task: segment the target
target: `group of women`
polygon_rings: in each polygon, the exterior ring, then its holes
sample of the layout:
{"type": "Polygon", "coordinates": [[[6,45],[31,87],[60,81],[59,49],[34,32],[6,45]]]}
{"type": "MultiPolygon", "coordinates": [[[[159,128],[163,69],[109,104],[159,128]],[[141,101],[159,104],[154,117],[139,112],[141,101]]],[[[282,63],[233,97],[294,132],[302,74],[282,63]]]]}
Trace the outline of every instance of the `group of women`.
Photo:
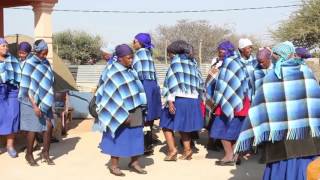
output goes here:
{"type": "MultiPolygon", "coordinates": [[[[207,124],[210,138],[221,141],[225,154],[221,159],[215,162],[217,166],[232,166],[240,163],[240,156],[249,154],[254,148],[262,149],[263,159],[267,165],[263,176],[263,180],[282,179],[306,179],[306,166],[320,154],[319,142],[320,130],[320,87],[311,70],[306,65],[303,59],[311,57],[304,48],[295,48],[293,44],[287,41],[276,45],[272,48],[260,48],[255,58],[252,54],[252,42],[248,39],[240,39],[238,49],[228,40],[221,41],[217,47],[218,57],[213,63],[207,79],[203,80],[196,61],[192,45],[182,40],[173,41],[166,49],[171,62],[164,81],[162,93],[162,102],[152,52],[153,47],[149,33],[139,33],[134,38],[132,48],[126,44],[117,45],[106,57],[108,62],[100,78],[95,97],[95,101],[97,116],[94,127],[102,132],[102,138],[99,146],[102,152],[111,156],[109,172],[117,176],[125,176],[119,166],[119,157],[130,157],[129,169],[139,174],[148,174],[140,164],[139,157],[147,152],[153,152],[154,142],[153,127],[154,121],[160,118],[160,126],[164,134],[168,150],[164,161],[191,160],[193,155],[192,144],[192,134],[205,127],[205,117],[212,122],[207,124]],[[183,148],[180,157],[175,140],[175,132],[179,132],[183,148]],[[208,108],[203,112],[204,105],[208,108]]],[[[27,43],[21,43],[19,47],[19,60],[9,54],[7,42],[1,37],[0,42],[0,135],[7,135],[7,153],[13,157],[17,156],[14,146],[14,134],[19,130],[27,131],[27,149],[25,158],[31,166],[37,166],[32,153],[36,132],[44,132],[44,142],[41,158],[50,165],[55,164],[49,156],[50,138],[52,127],[54,95],[53,86],[54,81],[52,69],[46,58],[48,47],[44,40],[38,40],[34,43],[33,54],[31,54],[31,46],[27,43]]]]}
{"type": "Polygon", "coordinates": [[[55,165],[49,155],[51,133],[52,129],[54,94],[53,88],[54,78],[50,64],[46,57],[48,53],[48,44],[42,39],[35,41],[33,49],[34,53],[32,53],[32,47],[29,43],[25,42],[20,43],[18,49],[18,59],[9,53],[8,44],[4,38],[0,38],[0,91],[1,95],[0,108],[0,135],[6,136],[7,141],[6,148],[1,151],[6,152],[13,158],[17,157],[17,152],[14,147],[15,134],[19,131],[25,131],[27,142],[27,148],[25,158],[28,163],[32,166],[38,166],[38,163],[34,160],[33,151],[36,133],[43,133],[43,147],[39,157],[49,165],[55,165]]]}
{"type": "MultiPolygon", "coordinates": [[[[205,127],[205,117],[209,118],[208,126],[210,138],[221,141],[226,155],[214,163],[219,166],[232,166],[240,163],[240,157],[249,153],[258,146],[262,150],[263,158],[267,164],[263,179],[306,179],[306,167],[320,152],[316,144],[320,135],[320,107],[316,105],[320,100],[320,88],[311,70],[306,66],[304,59],[311,56],[304,48],[296,49],[291,42],[283,42],[271,48],[260,48],[255,58],[252,54],[252,42],[248,39],[240,39],[238,49],[228,40],[221,41],[218,46],[218,57],[213,63],[207,79],[203,82],[194,54],[193,46],[182,40],[172,42],[167,48],[168,56],[171,62],[166,74],[162,91],[163,102],[161,106],[159,89],[152,54],[152,46],[150,35],[145,33],[140,33],[134,37],[133,46],[135,52],[126,44],[118,45],[115,49],[112,63],[108,64],[103,72],[96,94],[96,101],[98,117],[98,124],[103,133],[100,145],[102,152],[111,155],[110,172],[117,176],[125,176],[119,166],[119,157],[131,157],[131,161],[128,166],[133,171],[140,174],[148,173],[141,167],[138,158],[145,152],[143,126],[152,126],[154,120],[160,118],[160,126],[164,134],[168,150],[164,161],[191,160],[193,155],[192,144],[192,133],[199,131],[205,127]],[[178,151],[174,136],[174,132],[179,132],[182,142],[183,150],[178,158],[178,151]],[[296,151],[290,149],[298,145],[302,147],[296,151]],[[206,114],[202,113],[204,103],[206,107],[206,114]]],[[[152,133],[147,131],[146,135],[152,137],[152,133]]]]}

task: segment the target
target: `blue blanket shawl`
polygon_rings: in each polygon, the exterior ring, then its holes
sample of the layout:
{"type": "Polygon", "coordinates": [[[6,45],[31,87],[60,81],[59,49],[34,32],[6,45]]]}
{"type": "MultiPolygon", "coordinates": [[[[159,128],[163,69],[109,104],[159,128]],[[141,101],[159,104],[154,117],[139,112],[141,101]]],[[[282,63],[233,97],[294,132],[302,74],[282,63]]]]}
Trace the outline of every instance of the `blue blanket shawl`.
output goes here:
{"type": "Polygon", "coordinates": [[[244,151],[263,142],[268,141],[292,140],[303,139],[306,134],[310,130],[312,137],[320,137],[320,89],[319,85],[310,69],[306,65],[302,65],[291,60],[282,63],[281,70],[283,78],[279,79],[273,69],[264,78],[261,86],[257,89],[250,108],[248,117],[244,122],[240,135],[236,144],[235,152],[244,151]]]}
{"type": "Polygon", "coordinates": [[[105,132],[108,128],[114,137],[116,131],[119,127],[128,117],[129,111],[138,107],[146,105],[146,96],[142,84],[138,78],[137,73],[133,69],[129,69],[117,62],[113,62],[110,66],[107,67],[105,79],[104,84],[98,87],[96,94],[96,101],[98,117],[99,122],[105,132]]]}
{"type": "Polygon", "coordinates": [[[182,93],[187,93],[191,94],[195,92],[199,93],[200,96],[203,96],[204,88],[204,83],[202,79],[202,76],[198,68],[196,61],[192,59],[190,59],[185,55],[175,55],[166,74],[166,76],[164,82],[163,91],[162,93],[166,100],[169,95],[169,94],[182,93]]]}
{"type": "Polygon", "coordinates": [[[152,58],[151,52],[147,49],[145,48],[141,48],[135,53],[132,66],[136,71],[140,80],[156,80],[156,72],[154,62],[152,58]]]}
{"type": "Polygon", "coordinates": [[[4,61],[0,63],[0,83],[9,83],[15,85],[19,85],[21,78],[21,73],[20,64],[18,60],[13,56],[9,54],[4,61]]]}
{"type": "Polygon", "coordinates": [[[224,114],[231,119],[234,117],[234,111],[240,111],[243,107],[243,101],[246,96],[249,96],[250,84],[250,78],[245,66],[240,60],[238,56],[232,56],[224,60],[217,79],[213,100],[216,106],[220,105],[221,108],[224,114]]]}
{"type": "Polygon", "coordinates": [[[54,75],[51,66],[47,60],[41,60],[35,56],[30,57],[32,58],[27,59],[22,70],[21,80],[20,87],[19,95],[19,99],[27,99],[31,96],[40,109],[46,115],[52,107],[54,102],[54,89],[53,91],[54,75]]]}

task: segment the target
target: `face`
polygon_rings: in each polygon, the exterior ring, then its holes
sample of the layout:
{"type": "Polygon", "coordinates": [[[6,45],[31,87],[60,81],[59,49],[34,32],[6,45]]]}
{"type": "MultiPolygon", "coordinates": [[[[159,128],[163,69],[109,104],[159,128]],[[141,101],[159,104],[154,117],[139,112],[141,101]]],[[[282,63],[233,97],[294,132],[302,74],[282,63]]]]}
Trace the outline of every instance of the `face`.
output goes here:
{"type": "Polygon", "coordinates": [[[8,44],[1,44],[0,47],[0,55],[3,56],[7,54],[8,52],[8,44]]]}
{"type": "Polygon", "coordinates": [[[218,51],[218,55],[219,59],[224,59],[226,51],[222,49],[219,49],[218,51]]]}
{"type": "Polygon", "coordinates": [[[134,39],[133,42],[133,47],[136,51],[137,50],[141,48],[142,48],[142,47],[138,40],[134,39]]]}
{"type": "Polygon", "coordinates": [[[271,60],[267,58],[261,58],[263,59],[258,59],[259,64],[262,69],[268,69],[271,63],[271,60]]]}
{"type": "Polygon", "coordinates": [[[133,60],[133,54],[129,54],[131,55],[127,55],[123,57],[120,57],[119,59],[121,64],[128,68],[130,68],[132,64],[133,60]]]}
{"type": "Polygon", "coordinates": [[[241,52],[242,56],[243,56],[248,59],[249,58],[250,58],[252,51],[252,46],[248,46],[246,47],[242,49],[241,48],[241,52]]]}
{"type": "Polygon", "coordinates": [[[105,60],[109,60],[111,58],[111,54],[103,52],[102,54],[102,58],[105,60]]]}
{"type": "Polygon", "coordinates": [[[18,55],[21,60],[25,60],[28,55],[28,53],[24,51],[19,50],[18,53],[18,55]]]}
{"type": "Polygon", "coordinates": [[[45,50],[41,51],[36,53],[36,54],[38,58],[42,60],[46,59],[48,52],[48,50],[45,50]]]}

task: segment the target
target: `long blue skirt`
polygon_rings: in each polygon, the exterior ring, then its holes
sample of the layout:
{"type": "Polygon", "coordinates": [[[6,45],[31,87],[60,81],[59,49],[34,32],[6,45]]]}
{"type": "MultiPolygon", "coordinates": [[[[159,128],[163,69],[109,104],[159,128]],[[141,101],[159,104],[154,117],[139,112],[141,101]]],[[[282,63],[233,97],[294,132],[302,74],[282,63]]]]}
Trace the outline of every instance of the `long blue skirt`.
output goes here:
{"type": "Polygon", "coordinates": [[[145,119],[145,121],[152,121],[160,118],[161,110],[161,105],[162,107],[161,100],[160,87],[158,86],[157,81],[153,80],[143,80],[142,83],[143,84],[147,99],[147,115],[145,119]]]}
{"type": "Polygon", "coordinates": [[[169,129],[174,131],[187,132],[199,131],[200,130],[204,127],[204,119],[201,111],[200,104],[200,100],[198,99],[176,97],[175,101],[175,105],[176,111],[175,115],[170,114],[169,109],[166,107],[162,109],[160,120],[160,127],[163,128],[169,129]]]}
{"type": "Polygon", "coordinates": [[[132,128],[123,126],[120,126],[118,130],[116,131],[115,138],[112,138],[110,131],[104,132],[102,138],[101,142],[99,146],[102,152],[103,153],[108,154],[112,156],[119,157],[129,157],[136,156],[144,154],[144,138],[143,127],[136,127],[132,128]]]}
{"type": "Polygon", "coordinates": [[[307,157],[297,158],[287,160],[279,161],[272,163],[268,163],[266,166],[263,177],[263,180],[306,180],[307,174],[306,176],[306,172],[308,164],[314,160],[315,156],[311,156],[307,157]]]}
{"type": "Polygon", "coordinates": [[[0,84],[0,135],[7,135],[18,132],[19,131],[20,115],[20,108],[18,98],[18,88],[12,85],[8,84],[0,84]]]}
{"type": "Polygon", "coordinates": [[[51,122],[54,127],[53,112],[51,111],[49,111],[46,116],[40,117],[42,118],[37,117],[33,109],[30,101],[26,100],[22,100],[21,102],[20,100],[21,112],[20,129],[25,131],[36,132],[40,132],[47,131],[47,119],[50,119],[51,122]]]}
{"type": "Polygon", "coordinates": [[[240,133],[242,124],[245,117],[233,117],[235,118],[231,120],[230,121],[228,117],[224,116],[216,116],[212,124],[210,132],[210,137],[214,138],[215,139],[228,140],[233,141],[237,140],[240,133]]]}

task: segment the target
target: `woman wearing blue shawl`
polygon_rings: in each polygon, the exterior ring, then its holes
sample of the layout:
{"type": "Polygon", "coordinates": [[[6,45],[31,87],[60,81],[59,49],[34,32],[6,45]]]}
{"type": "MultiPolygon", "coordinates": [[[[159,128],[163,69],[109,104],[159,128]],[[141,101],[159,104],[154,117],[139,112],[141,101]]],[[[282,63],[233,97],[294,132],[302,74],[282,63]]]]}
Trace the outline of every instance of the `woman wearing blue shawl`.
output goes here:
{"type": "Polygon", "coordinates": [[[153,46],[151,43],[151,36],[147,33],[140,33],[135,36],[133,43],[133,47],[136,51],[134,57],[132,67],[138,72],[138,76],[142,83],[147,97],[147,114],[145,118],[145,126],[149,127],[145,135],[145,154],[153,154],[153,148],[154,144],[157,140],[153,138],[152,132],[154,120],[159,119],[161,110],[161,99],[160,88],[158,84],[156,76],[156,72],[154,62],[152,56],[152,50],[153,46]]]}
{"type": "Polygon", "coordinates": [[[178,159],[185,160],[191,160],[193,152],[191,146],[191,132],[202,130],[204,123],[200,106],[204,90],[204,83],[196,62],[193,56],[193,47],[184,41],[180,40],[174,42],[167,47],[168,53],[172,60],[166,75],[164,83],[163,95],[166,102],[165,106],[162,110],[160,120],[160,128],[161,126],[168,145],[168,153],[164,160],[167,161],[176,161],[178,152],[174,137],[174,132],[179,132],[182,140],[184,149],[182,155],[178,159]]]}
{"type": "Polygon", "coordinates": [[[218,166],[233,166],[237,161],[237,157],[233,153],[233,147],[238,137],[242,123],[247,114],[250,105],[249,96],[249,77],[244,64],[241,62],[240,58],[236,54],[234,45],[229,41],[222,41],[217,48],[225,52],[225,56],[222,64],[219,69],[219,73],[215,82],[216,83],[212,83],[213,89],[212,99],[214,104],[213,109],[215,116],[211,128],[210,137],[214,139],[220,139],[224,149],[225,153],[224,157],[220,160],[215,162],[218,166]]]}
{"type": "Polygon", "coordinates": [[[36,133],[43,133],[43,148],[41,153],[40,158],[49,165],[53,165],[55,164],[49,156],[50,142],[52,132],[53,124],[53,113],[52,109],[54,101],[54,95],[53,88],[54,78],[52,69],[49,62],[46,58],[48,51],[48,45],[43,39],[35,41],[34,46],[35,55],[25,61],[22,71],[19,95],[19,99],[21,103],[21,122],[20,129],[28,132],[27,137],[27,150],[25,158],[30,166],[38,166],[38,164],[35,160],[33,156],[33,147],[36,133]]]}
{"type": "Polygon", "coordinates": [[[263,178],[265,180],[306,180],[306,169],[308,165],[316,156],[320,154],[319,140],[320,132],[320,88],[311,70],[304,64],[300,63],[294,56],[295,50],[293,44],[289,41],[274,45],[272,57],[275,63],[275,68],[265,75],[261,84],[256,90],[252,102],[247,119],[244,122],[235,148],[235,152],[244,152],[251,149],[253,146],[257,146],[263,144],[264,150],[263,154],[266,165],[263,178]]]}
{"type": "MultiPolygon", "coordinates": [[[[8,53],[8,43],[2,38],[0,38],[0,100],[1,98],[0,105],[0,136],[7,136],[6,150],[9,155],[13,158],[17,157],[17,153],[14,147],[15,133],[17,133],[19,129],[20,111],[19,103],[17,98],[18,96],[18,88],[20,80],[20,72],[21,74],[19,63],[17,59],[8,53]]],[[[1,150],[4,152],[5,150],[1,150]]]]}
{"type": "Polygon", "coordinates": [[[119,157],[131,157],[131,161],[128,166],[130,170],[140,174],[147,174],[147,172],[141,168],[138,159],[144,152],[143,116],[143,110],[146,104],[146,96],[142,85],[135,70],[132,69],[133,53],[132,49],[127,44],[123,44],[116,47],[115,52],[118,60],[107,67],[104,83],[99,86],[96,93],[96,101],[99,125],[104,132],[101,140],[100,147],[103,153],[111,155],[109,170],[111,173],[117,176],[126,176],[119,168],[119,157]]]}

